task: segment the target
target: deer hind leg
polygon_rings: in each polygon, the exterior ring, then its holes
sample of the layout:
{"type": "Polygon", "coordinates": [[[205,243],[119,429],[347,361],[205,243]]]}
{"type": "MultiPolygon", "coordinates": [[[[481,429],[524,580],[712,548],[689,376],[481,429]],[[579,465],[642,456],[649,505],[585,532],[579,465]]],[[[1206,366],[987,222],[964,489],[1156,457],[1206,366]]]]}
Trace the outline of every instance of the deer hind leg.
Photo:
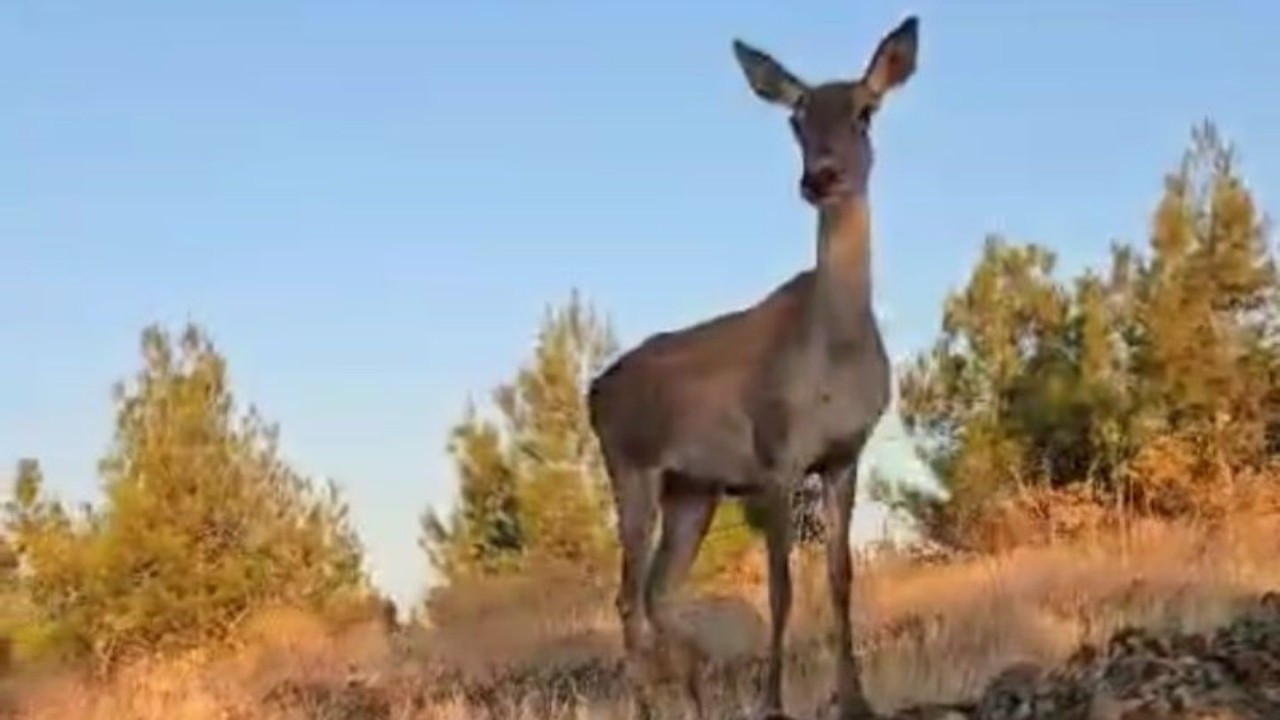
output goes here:
{"type": "Polygon", "coordinates": [[[770,609],[770,641],[762,693],[762,716],[766,718],[785,717],[782,705],[783,660],[784,640],[792,602],[792,586],[790,572],[790,553],[792,538],[790,489],[781,481],[770,483],[759,497],[754,500],[763,519],[768,561],[768,589],[770,609]]]}
{"type": "Polygon", "coordinates": [[[850,528],[857,487],[857,460],[859,453],[855,453],[852,464],[824,472],[823,481],[828,581],[835,625],[836,701],[840,720],[875,717],[863,691],[860,676],[860,663],[853,649],[852,619],[850,613],[853,573],[850,549],[850,528]]]}
{"type": "Polygon", "coordinates": [[[644,590],[658,512],[658,494],[661,488],[659,477],[653,472],[610,470],[613,479],[621,556],[620,581],[616,599],[616,609],[621,623],[626,664],[626,672],[632,696],[635,713],[642,720],[648,720],[652,714],[643,664],[644,646],[644,590]]]}
{"type": "Polygon", "coordinates": [[[662,675],[676,674],[697,718],[704,717],[703,698],[701,688],[705,660],[703,652],[691,636],[676,629],[669,596],[684,584],[707,531],[719,498],[717,492],[701,490],[681,492],[677,489],[669,489],[662,497],[662,532],[646,585],[646,606],[650,622],[655,632],[657,643],[652,661],[661,665],[662,675]]]}

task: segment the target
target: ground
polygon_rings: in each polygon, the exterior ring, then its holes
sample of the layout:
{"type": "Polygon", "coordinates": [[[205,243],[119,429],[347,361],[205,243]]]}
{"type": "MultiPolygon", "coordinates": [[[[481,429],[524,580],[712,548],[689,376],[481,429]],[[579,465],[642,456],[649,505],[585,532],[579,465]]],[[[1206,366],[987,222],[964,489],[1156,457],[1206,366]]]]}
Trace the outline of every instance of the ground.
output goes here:
{"type": "MultiPolygon", "coordinates": [[[[1280,520],[1258,519],[1209,530],[1153,526],[1134,529],[1124,538],[1022,549],[998,556],[922,560],[897,554],[861,561],[856,616],[866,685],[877,710],[895,720],[1136,720],[1140,718],[1280,718],[1280,595],[1266,594],[1280,588],[1280,520]]],[[[528,585],[488,591],[444,628],[406,627],[389,634],[374,622],[334,631],[301,614],[278,611],[258,619],[234,650],[209,650],[139,663],[107,681],[65,671],[18,674],[3,680],[8,716],[29,720],[188,720],[237,719],[414,720],[421,718],[622,718],[627,713],[615,624],[606,586],[532,603],[528,585]]],[[[714,661],[703,680],[716,718],[742,718],[750,709],[764,635],[762,578],[747,572],[686,602],[683,625],[714,661]]],[[[786,699],[790,711],[801,718],[822,716],[829,690],[829,665],[822,638],[827,624],[824,573],[816,555],[796,559],[797,598],[789,646],[786,699]]],[[[671,692],[673,717],[679,694],[671,692]]],[[[542,580],[562,589],[563,580],[542,580]]]]}

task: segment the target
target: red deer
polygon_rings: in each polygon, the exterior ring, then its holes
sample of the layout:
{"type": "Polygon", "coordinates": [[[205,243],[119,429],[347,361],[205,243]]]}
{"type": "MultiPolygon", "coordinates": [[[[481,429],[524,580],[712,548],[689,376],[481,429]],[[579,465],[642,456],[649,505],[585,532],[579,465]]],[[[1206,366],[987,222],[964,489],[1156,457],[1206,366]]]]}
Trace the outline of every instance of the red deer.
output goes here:
{"type": "MultiPolygon", "coordinates": [[[[588,394],[590,417],[613,485],[622,557],[617,605],[632,677],[642,673],[646,649],[642,624],[647,616],[659,649],[676,640],[667,595],[684,581],[722,495],[744,496],[762,509],[767,550],[771,623],[769,657],[762,690],[763,712],[781,714],[782,652],[792,595],[790,568],[790,489],[812,473],[822,478],[830,597],[835,617],[836,701],[841,719],[872,716],[862,690],[849,613],[852,579],[849,530],[857,485],[856,468],[865,442],[887,406],[890,394],[890,367],[872,309],[868,184],[873,155],[869,132],[874,114],[888,93],[915,73],[919,21],[910,16],[881,40],[861,78],[809,86],[764,52],[735,40],[734,53],[755,95],[788,110],[790,125],[802,154],[801,195],[817,211],[816,267],[797,274],[754,305],[681,330],[656,334],[620,357],[591,382],[588,394]],[[662,527],[656,550],[650,552],[659,521],[662,527]]],[[[637,680],[636,705],[642,716],[650,714],[650,704],[637,680]]],[[[699,716],[702,712],[701,694],[693,681],[686,688],[699,716]]]]}

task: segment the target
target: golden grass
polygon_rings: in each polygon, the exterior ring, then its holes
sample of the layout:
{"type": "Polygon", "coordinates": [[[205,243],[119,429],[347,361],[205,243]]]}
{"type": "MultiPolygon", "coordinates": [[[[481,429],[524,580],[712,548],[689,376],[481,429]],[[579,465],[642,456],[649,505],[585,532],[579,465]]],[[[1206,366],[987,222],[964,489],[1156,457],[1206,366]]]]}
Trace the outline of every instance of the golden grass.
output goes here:
{"type": "MultiPolygon", "coordinates": [[[[517,602],[531,590],[526,586],[507,603],[490,603],[479,616],[442,629],[408,629],[391,639],[370,623],[333,633],[305,616],[279,609],[249,622],[237,649],[140,662],[108,681],[97,681],[69,672],[9,677],[5,694],[20,720],[178,720],[319,718],[353,720],[406,720],[483,717],[492,711],[513,717],[612,718],[626,714],[616,665],[619,653],[611,605],[602,594],[593,610],[578,596],[571,611],[556,615],[547,609],[563,579],[542,586],[538,602],[517,602]]],[[[1227,531],[1213,532],[1151,524],[1131,529],[1125,538],[1028,549],[941,566],[921,567],[891,556],[870,561],[861,569],[856,611],[866,684],[873,701],[883,712],[911,704],[971,700],[996,672],[1018,661],[1056,664],[1082,642],[1096,643],[1126,624],[1170,630],[1201,630],[1222,623],[1234,613],[1242,599],[1280,585],[1280,522],[1272,518],[1240,520],[1227,531]]],[[[709,688],[719,715],[733,716],[753,703],[750,659],[763,651],[765,593],[758,581],[725,596],[688,603],[684,617],[689,632],[710,651],[720,668],[709,688]]],[[[794,563],[797,591],[791,634],[787,702],[797,712],[810,713],[827,696],[830,669],[821,638],[827,625],[825,573],[818,558],[806,555],[794,563]]]]}

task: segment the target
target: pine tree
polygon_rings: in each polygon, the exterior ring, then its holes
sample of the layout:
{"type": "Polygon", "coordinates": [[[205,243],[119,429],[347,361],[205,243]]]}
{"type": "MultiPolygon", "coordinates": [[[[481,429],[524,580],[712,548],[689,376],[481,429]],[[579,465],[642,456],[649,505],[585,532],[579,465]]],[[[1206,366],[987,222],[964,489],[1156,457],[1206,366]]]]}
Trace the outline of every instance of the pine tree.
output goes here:
{"type": "Polygon", "coordinates": [[[1141,502],[1162,513],[1198,513],[1203,500],[1239,471],[1262,466],[1274,452],[1280,355],[1277,351],[1277,273],[1267,240],[1267,227],[1238,171],[1236,151],[1221,139],[1213,123],[1206,122],[1193,130],[1191,146],[1176,170],[1165,178],[1165,191],[1154,215],[1149,260],[1138,268],[1135,285],[1136,325],[1132,347],[1135,391],[1138,403],[1131,435],[1135,439],[1133,477],[1140,482],[1146,475],[1163,479],[1142,490],[1141,502]]]}
{"type": "Polygon", "coordinates": [[[468,406],[462,421],[454,427],[447,450],[454,459],[459,481],[459,497],[457,508],[449,521],[445,522],[429,509],[422,515],[420,545],[427,554],[431,566],[446,578],[454,579],[469,575],[487,576],[508,573],[520,567],[525,543],[514,477],[499,428],[494,423],[480,419],[474,406],[468,406]]]}
{"type": "Polygon", "coordinates": [[[494,389],[492,396],[499,422],[484,421],[472,406],[454,431],[449,448],[455,464],[459,486],[458,502],[446,520],[430,509],[423,515],[422,545],[430,561],[446,582],[508,573],[542,564],[570,564],[586,572],[606,563],[612,550],[612,509],[606,474],[586,415],[585,392],[587,384],[616,348],[610,327],[574,292],[565,304],[545,312],[531,358],[518,369],[513,380],[494,389]]]}
{"type": "Polygon", "coordinates": [[[1052,255],[1033,245],[1014,247],[989,239],[967,286],[946,299],[941,336],[930,351],[917,357],[901,376],[903,417],[909,428],[921,433],[926,453],[951,492],[945,515],[936,507],[917,510],[956,525],[988,512],[993,499],[1017,493],[1031,484],[1058,488],[1083,483],[1126,501],[1144,477],[1164,477],[1147,491],[1170,497],[1143,499],[1149,510],[1170,513],[1195,511],[1195,499],[1174,484],[1192,482],[1203,492],[1241,468],[1258,468],[1276,452],[1280,415],[1277,272],[1267,241],[1267,227],[1237,170],[1236,154],[1209,122],[1194,129],[1191,147],[1165,182],[1165,191],[1153,214],[1149,259],[1127,245],[1113,245],[1109,274],[1087,270],[1066,286],[1052,277],[1052,255]]]}
{"type": "MultiPolygon", "coordinates": [[[[498,421],[483,419],[472,405],[452,433],[449,447],[459,485],[458,500],[447,518],[429,509],[422,515],[420,544],[445,587],[461,582],[552,567],[591,577],[611,578],[616,552],[614,507],[609,482],[585,406],[587,385],[617,349],[612,329],[575,291],[565,303],[545,311],[531,357],[520,366],[513,379],[495,389],[492,396],[498,421]]],[[[707,579],[732,568],[756,542],[749,515],[740,503],[733,501],[720,504],[694,570],[697,577],[707,579]]]]}
{"type": "Polygon", "coordinates": [[[526,556],[533,562],[560,562],[591,571],[602,571],[612,548],[611,518],[612,510],[608,481],[590,424],[585,399],[587,384],[617,347],[611,330],[575,292],[563,306],[546,312],[532,361],[521,369],[513,382],[496,389],[495,400],[507,422],[524,531],[526,556]]]}
{"type": "Polygon", "coordinates": [[[3,504],[2,535],[0,546],[3,566],[0,570],[0,595],[4,596],[0,608],[0,634],[10,638],[19,658],[56,651],[64,640],[58,636],[59,626],[45,614],[37,612],[37,604],[45,602],[65,581],[65,568],[74,567],[78,560],[69,522],[61,504],[43,497],[43,474],[37,461],[25,458],[19,462],[14,476],[10,498],[3,504]]]}
{"type": "Polygon", "coordinates": [[[277,429],[265,424],[253,410],[238,415],[227,380],[226,363],[199,329],[189,325],[176,344],[157,326],[145,329],[142,339],[143,366],[131,386],[117,386],[116,438],[100,466],[106,497],[101,509],[86,508],[80,517],[70,517],[58,503],[43,498],[38,475],[22,471],[7,513],[9,536],[18,538],[22,585],[39,613],[33,625],[48,651],[91,655],[105,668],[132,653],[176,648],[225,636],[253,610],[277,603],[321,611],[348,600],[360,601],[368,594],[361,549],[337,489],[331,482],[322,492],[286,465],[277,453],[277,429]]]}
{"type": "Polygon", "coordinates": [[[943,319],[943,334],[928,354],[918,357],[902,376],[902,415],[907,428],[925,432],[926,454],[955,502],[975,509],[1001,489],[1020,487],[1041,470],[1035,452],[1037,440],[1047,441],[1041,422],[1059,428],[1069,410],[1061,400],[1072,391],[1070,372],[1064,353],[1070,299],[1052,277],[1054,254],[1036,245],[1016,246],[990,236],[966,289],[947,298],[943,319]]]}
{"type": "Polygon", "coordinates": [[[1276,331],[1276,269],[1267,246],[1265,226],[1245,185],[1236,172],[1236,152],[1221,140],[1214,126],[1207,122],[1194,130],[1192,146],[1177,170],[1166,178],[1165,193],[1154,215],[1150,262],[1140,269],[1137,288],[1140,328],[1135,347],[1135,370],[1140,381],[1145,423],[1150,432],[1191,431],[1210,427],[1219,415],[1231,416],[1240,443],[1234,452],[1254,455],[1263,448],[1266,410],[1261,403],[1268,397],[1276,331]]]}

